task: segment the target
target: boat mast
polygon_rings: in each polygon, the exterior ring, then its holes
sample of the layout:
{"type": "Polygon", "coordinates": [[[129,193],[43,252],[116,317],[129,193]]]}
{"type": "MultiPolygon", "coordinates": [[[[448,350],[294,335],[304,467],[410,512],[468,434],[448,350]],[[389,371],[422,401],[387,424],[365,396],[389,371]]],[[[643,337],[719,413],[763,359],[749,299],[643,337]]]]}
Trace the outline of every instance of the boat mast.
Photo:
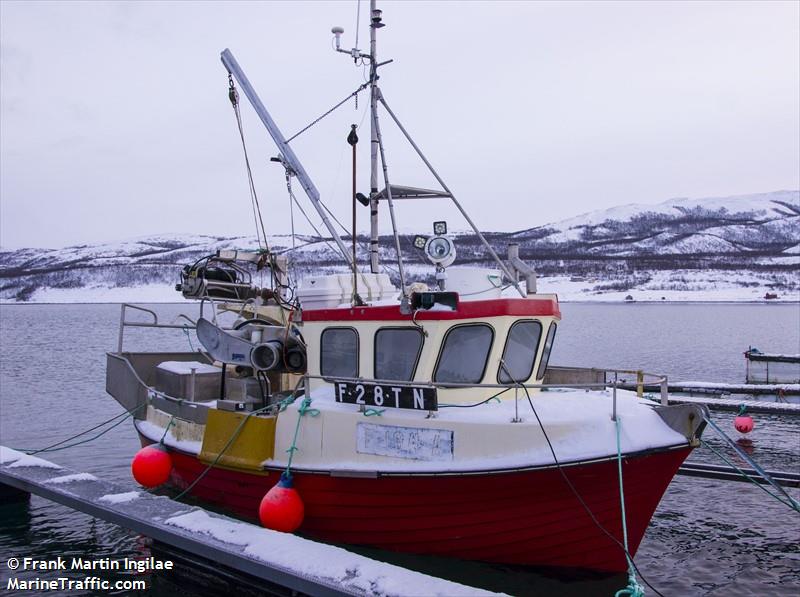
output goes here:
{"type": "Polygon", "coordinates": [[[378,209],[379,202],[377,198],[378,192],[378,161],[379,143],[376,119],[378,103],[376,37],[377,29],[384,26],[380,19],[380,14],[376,7],[377,0],[370,0],[370,109],[371,113],[370,124],[371,137],[370,150],[371,154],[370,159],[370,244],[369,248],[370,262],[370,272],[379,274],[379,254],[378,250],[379,234],[378,209]]]}
{"type": "Polygon", "coordinates": [[[347,263],[352,266],[352,258],[341,238],[334,227],[320,202],[320,194],[303,167],[301,163],[267,110],[229,49],[225,49],[221,54],[221,59],[229,74],[235,78],[279,149],[281,160],[292,175],[296,175],[300,183],[339,249],[347,263]]]}

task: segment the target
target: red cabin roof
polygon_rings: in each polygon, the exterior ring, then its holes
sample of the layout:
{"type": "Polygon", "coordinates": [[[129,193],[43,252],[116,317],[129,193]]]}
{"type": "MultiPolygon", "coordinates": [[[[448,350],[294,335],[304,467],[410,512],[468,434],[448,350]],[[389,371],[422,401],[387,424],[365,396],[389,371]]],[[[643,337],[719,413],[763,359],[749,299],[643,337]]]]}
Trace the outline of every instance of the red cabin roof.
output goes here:
{"type": "MultiPolygon", "coordinates": [[[[488,300],[460,301],[457,310],[420,310],[416,312],[415,320],[440,320],[483,319],[491,317],[508,316],[522,317],[529,316],[548,316],[561,317],[557,298],[505,298],[488,300]]],[[[303,310],[302,319],[306,322],[335,321],[411,321],[412,314],[401,314],[399,305],[388,305],[386,306],[366,306],[351,308],[342,308],[303,310]]]]}

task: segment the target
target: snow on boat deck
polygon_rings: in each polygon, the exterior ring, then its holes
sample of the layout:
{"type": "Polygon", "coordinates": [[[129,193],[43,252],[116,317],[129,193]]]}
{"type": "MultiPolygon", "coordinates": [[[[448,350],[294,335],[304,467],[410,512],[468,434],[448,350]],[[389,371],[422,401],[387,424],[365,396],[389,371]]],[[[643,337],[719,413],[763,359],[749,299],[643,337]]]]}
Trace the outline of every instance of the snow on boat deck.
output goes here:
{"type": "Polygon", "coordinates": [[[106,482],[86,473],[76,473],[42,459],[0,445],[0,483],[40,496],[151,537],[155,540],[252,576],[308,594],[323,595],[411,595],[472,596],[497,594],[412,571],[293,535],[270,530],[144,492],[134,491],[128,486],[106,482]]]}

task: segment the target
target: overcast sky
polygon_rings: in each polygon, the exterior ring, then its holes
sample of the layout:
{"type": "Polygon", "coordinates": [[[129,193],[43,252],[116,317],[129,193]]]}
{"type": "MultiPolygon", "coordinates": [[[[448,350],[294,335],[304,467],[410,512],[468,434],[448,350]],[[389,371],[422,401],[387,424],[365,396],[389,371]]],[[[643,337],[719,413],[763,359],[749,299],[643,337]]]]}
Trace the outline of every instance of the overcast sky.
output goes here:
{"type": "MultiPolygon", "coordinates": [[[[800,188],[800,3],[796,2],[380,2],[386,27],[379,31],[379,59],[395,59],[381,71],[384,97],[483,230],[516,230],[563,219],[590,210],[634,202],[655,203],[674,197],[720,196],[800,188]]],[[[252,234],[254,229],[241,146],[227,92],[227,75],[219,60],[220,50],[230,47],[287,137],[350,93],[362,82],[363,72],[331,47],[331,25],[344,26],[343,46],[353,46],[357,2],[1,2],[0,11],[0,246],[56,247],[166,233],[252,234]]],[[[356,112],[352,100],[292,144],[327,203],[342,220],[350,218],[350,155],[345,140],[351,123],[361,123],[368,98],[362,94],[356,112]]],[[[267,160],[277,152],[249,106],[243,108],[244,125],[268,234],[289,231],[288,202],[281,168],[267,160]]],[[[435,185],[382,113],[391,181],[395,184],[435,185]]],[[[443,201],[398,205],[402,229],[427,231],[433,219],[446,218],[454,230],[466,226],[443,201]]],[[[360,131],[359,191],[368,192],[368,120],[360,131]]],[[[368,50],[367,0],[362,6],[360,46],[368,50]]],[[[367,210],[360,211],[360,229],[367,226],[367,210]]]]}

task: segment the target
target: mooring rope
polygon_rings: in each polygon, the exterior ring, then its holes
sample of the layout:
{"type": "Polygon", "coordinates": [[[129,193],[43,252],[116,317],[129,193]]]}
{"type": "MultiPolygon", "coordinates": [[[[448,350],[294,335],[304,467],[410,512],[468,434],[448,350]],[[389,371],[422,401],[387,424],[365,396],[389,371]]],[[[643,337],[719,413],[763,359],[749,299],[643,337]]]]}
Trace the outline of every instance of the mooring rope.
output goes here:
{"type": "Polygon", "coordinates": [[[645,594],[643,588],[638,584],[628,545],[628,538],[626,518],[626,512],[623,483],[622,464],[622,458],[620,436],[620,417],[618,414],[615,419],[618,475],[621,514],[623,537],[623,542],[626,559],[628,563],[628,585],[615,593],[615,597],[621,597],[625,595],[632,597],[641,597],[645,594]]]}
{"type": "Polygon", "coordinates": [[[188,325],[184,324],[183,329],[184,333],[186,336],[188,340],[190,346],[191,352],[194,352],[194,349],[188,325]]]}
{"type": "Polygon", "coordinates": [[[800,513],[800,506],[790,497],[790,501],[786,501],[779,496],[773,493],[761,484],[759,483],[734,463],[725,457],[722,453],[718,451],[710,444],[706,441],[701,441],[702,445],[707,448],[729,466],[737,471],[739,474],[776,500],[785,505],[800,513]]]}
{"type": "Polygon", "coordinates": [[[239,424],[227,442],[220,451],[215,458],[191,484],[173,499],[178,500],[188,494],[211,469],[215,467],[221,458],[233,443],[240,433],[244,426],[251,416],[272,410],[279,412],[283,412],[288,406],[296,400],[300,386],[304,383],[304,378],[301,378],[290,395],[285,399],[275,404],[271,405],[252,411],[245,416],[239,424]]]}
{"type": "MultiPolygon", "coordinates": [[[[704,416],[704,419],[727,444],[765,480],[779,493],[787,500],[790,507],[800,513],[800,503],[792,497],[759,465],[743,451],[739,448],[733,440],[725,434],[723,430],[708,416],[704,416]]],[[[739,468],[733,465],[741,474],[745,474],[739,468]]],[[[708,442],[702,442],[707,446],[708,442]]]]}
{"type": "Polygon", "coordinates": [[[159,445],[164,445],[164,438],[165,440],[167,434],[172,426],[175,425],[175,415],[172,415],[164,430],[164,432],[160,440],[159,441],[159,445]]]}
{"type": "Polygon", "coordinates": [[[299,433],[300,424],[304,416],[308,415],[314,417],[318,416],[320,412],[318,409],[310,408],[312,400],[310,396],[305,396],[298,408],[298,416],[296,426],[292,443],[286,451],[289,455],[286,468],[284,474],[287,478],[291,479],[291,466],[293,458],[295,452],[299,450],[296,445],[299,433]]]}
{"type": "Polygon", "coordinates": [[[654,593],[660,597],[664,597],[646,578],[637,567],[626,546],[621,542],[601,524],[570,480],[557,457],[552,444],[541,420],[535,408],[527,387],[519,381],[515,380],[504,364],[503,367],[506,372],[515,384],[524,390],[527,399],[544,437],[547,443],[557,469],[568,487],[596,527],[601,531],[614,543],[622,549],[629,564],[636,572],[642,580],[654,593]]]}
{"type": "Polygon", "coordinates": [[[121,413],[86,430],[80,432],[70,437],[43,448],[34,450],[28,449],[17,449],[29,455],[47,452],[54,452],[85,444],[98,438],[104,435],[125,421],[146,405],[146,402],[131,410],[121,413]],[[94,436],[88,439],[66,445],[62,445],[70,441],[96,430],[117,419],[121,419],[113,425],[94,436]]]}

